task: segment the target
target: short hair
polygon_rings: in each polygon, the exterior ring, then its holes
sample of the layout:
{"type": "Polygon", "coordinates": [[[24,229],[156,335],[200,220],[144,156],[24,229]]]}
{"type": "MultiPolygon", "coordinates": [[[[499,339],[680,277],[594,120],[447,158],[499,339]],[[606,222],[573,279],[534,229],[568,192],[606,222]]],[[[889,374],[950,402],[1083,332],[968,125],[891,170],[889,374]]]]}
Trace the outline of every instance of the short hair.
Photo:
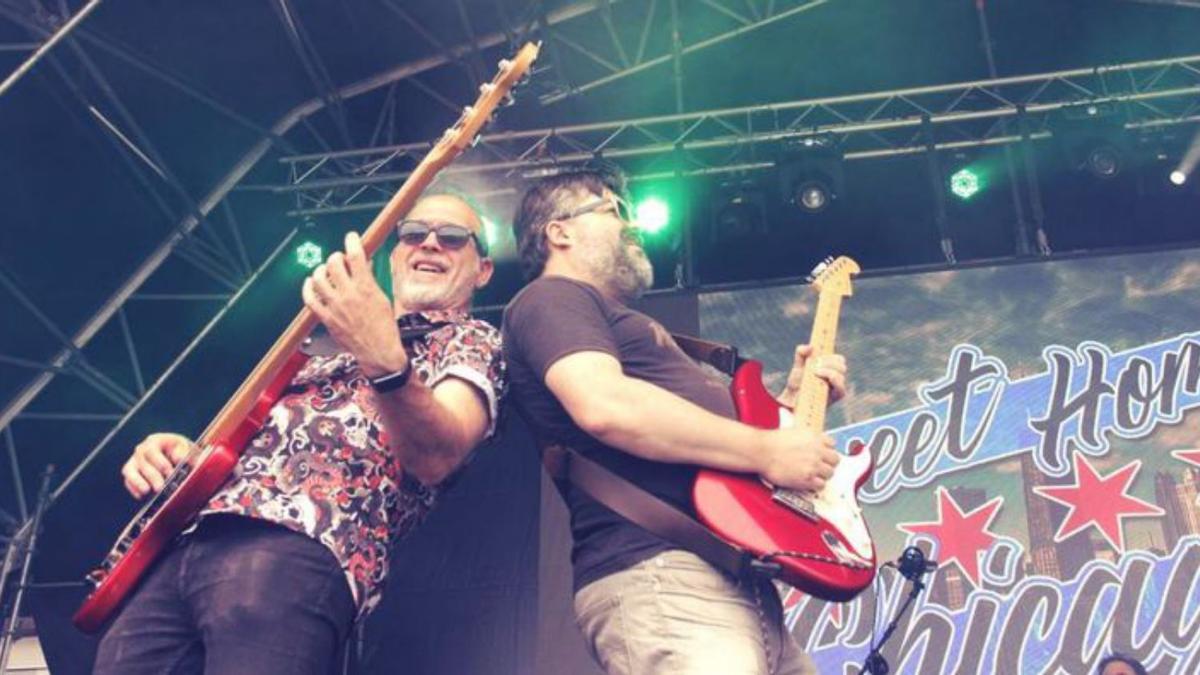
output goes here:
{"type": "Polygon", "coordinates": [[[522,271],[527,281],[541,276],[549,255],[549,247],[546,235],[546,225],[569,209],[573,200],[583,193],[599,196],[607,189],[624,197],[625,185],[624,175],[617,168],[610,166],[599,166],[566,171],[540,179],[529,186],[522,198],[513,221],[513,229],[522,271]]]}
{"type": "MultiPolygon", "coordinates": [[[[430,187],[418,197],[413,206],[425,199],[442,196],[455,198],[465,203],[476,216],[480,223],[480,231],[476,237],[476,249],[481,259],[490,257],[490,244],[487,240],[487,229],[483,216],[481,204],[468,193],[452,183],[439,181],[430,187]]],[[[392,271],[390,267],[390,251],[398,244],[396,223],[392,225],[384,242],[372,259],[373,274],[379,286],[389,298],[393,298],[392,284],[392,271]]]]}
{"type": "Polygon", "coordinates": [[[418,199],[414,204],[429,198],[438,197],[451,197],[464,203],[475,215],[480,224],[480,231],[476,238],[476,245],[481,258],[489,257],[492,242],[487,241],[487,228],[481,203],[458,185],[448,181],[438,181],[428,188],[418,199]]]}
{"type": "Polygon", "coordinates": [[[445,178],[435,181],[420,195],[414,204],[431,197],[444,196],[456,198],[462,201],[482,220],[483,209],[481,203],[461,184],[445,178]]]}
{"type": "Polygon", "coordinates": [[[1117,652],[1115,652],[1101,660],[1097,668],[1097,673],[1102,673],[1107,666],[1112,663],[1122,663],[1130,667],[1136,675],[1148,675],[1145,667],[1136,659],[1131,656],[1117,652]]]}

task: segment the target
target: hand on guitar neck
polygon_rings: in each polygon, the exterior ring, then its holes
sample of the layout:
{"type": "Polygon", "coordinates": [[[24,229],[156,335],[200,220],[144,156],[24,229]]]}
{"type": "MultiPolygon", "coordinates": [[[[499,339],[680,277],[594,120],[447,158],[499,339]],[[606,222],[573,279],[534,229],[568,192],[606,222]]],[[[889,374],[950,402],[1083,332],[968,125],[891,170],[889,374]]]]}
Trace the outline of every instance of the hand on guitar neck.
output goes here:
{"type": "MultiPolygon", "coordinates": [[[[822,431],[815,431],[797,426],[776,430],[768,442],[762,478],[772,485],[786,488],[816,491],[821,489],[832,474],[841,456],[837,451],[833,439],[822,431]]],[[[795,348],[793,365],[783,390],[776,398],[783,406],[794,407],[806,371],[811,365],[811,375],[821,379],[829,386],[829,402],[834,402],[844,397],[846,392],[845,381],[847,369],[845,358],[840,353],[814,357],[812,345],[802,344],[795,348]]]]}
{"type": "Polygon", "coordinates": [[[306,305],[344,348],[355,357],[364,374],[372,378],[403,369],[408,360],[393,313],[391,302],[376,281],[358,233],[350,232],[345,237],[345,251],[334,252],[325,263],[318,265],[302,286],[302,296],[306,305]]]}
{"type": "Polygon", "coordinates": [[[194,448],[192,441],[182,435],[171,433],[154,433],[138,444],[121,471],[127,491],[135,498],[140,499],[162,490],[168,476],[180,462],[187,458],[194,448]]]}
{"type": "Polygon", "coordinates": [[[813,360],[813,374],[827,382],[830,388],[829,404],[835,403],[843,398],[846,393],[845,379],[847,370],[846,359],[840,354],[831,354],[813,358],[813,345],[801,344],[795,348],[793,365],[789,373],[783,390],[776,398],[781,404],[790,408],[794,406],[809,359],[813,360]]]}

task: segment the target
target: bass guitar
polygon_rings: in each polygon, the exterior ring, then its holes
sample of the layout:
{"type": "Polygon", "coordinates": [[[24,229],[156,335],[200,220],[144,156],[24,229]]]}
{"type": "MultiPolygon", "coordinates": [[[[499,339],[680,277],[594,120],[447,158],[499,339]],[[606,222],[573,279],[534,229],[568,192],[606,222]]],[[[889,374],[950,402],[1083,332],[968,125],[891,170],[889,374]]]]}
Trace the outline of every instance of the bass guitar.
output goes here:
{"type": "MultiPolygon", "coordinates": [[[[199,438],[193,450],[166,479],[164,488],[144,505],[121,534],[101,565],[86,578],[94,588],[72,619],[75,625],[84,632],[96,632],[129,594],[152,563],[180,532],[188,526],[230,475],[246,443],[259,431],[271,408],[308,358],[298,349],[317,323],[315,315],[305,306],[199,438]]],[[[508,99],[511,89],[525,76],[537,55],[540,46],[529,42],[510,60],[501,61],[495,78],[480,86],[480,96],[440,138],[362,235],[363,248],[369,258],[381,247],[399,218],[408,212],[439,172],[470,147],[499,104],[508,99]]]]}

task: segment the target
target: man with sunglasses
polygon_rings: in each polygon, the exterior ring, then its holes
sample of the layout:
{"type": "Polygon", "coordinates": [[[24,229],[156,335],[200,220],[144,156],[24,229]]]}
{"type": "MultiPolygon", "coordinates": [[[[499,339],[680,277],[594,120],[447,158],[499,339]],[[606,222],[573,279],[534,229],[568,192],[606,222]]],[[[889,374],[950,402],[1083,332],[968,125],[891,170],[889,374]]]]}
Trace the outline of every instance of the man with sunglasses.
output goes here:
{"type": "MultiPolygon", "coordinates": [[[[505,380],[498,330],[467,315],[474,290],[487,283],[493,271],[476,211],[460,196],[434,195],[423,198],[397,226],[398,242],[389,255],[393,296],[390,301],[376,281],[357,233],[347,234],[345,251],[334,253],[305,280],[301,296],[328,332],[305,341],[311,356],[244,451],[232,476],[211,500],[195,525],[158,561],[108,629],[96,656],[95,673],[328,673],[355,619],[363,616],[377,604],[388,568],[390,546],[425,517],[441,491],[479,444],[493,433],[505,380]]],[[[138,446],[122,471],[127,491],[139,498],[161,489],[168,473],[189,452],[191,441],[176,434],[152,434],[138,446]]]]}
{"type": "MultiPolygon", "coordinates": [[[[727,387],[686,356],[659,323],[625,305],[651,286],[653,270],[629,219],[618,179],[602,173],[583,172],[547,177],[526,191],[513,223],[525,276],[533,280],[508,305],[503,321],[504,345],[515,400],[543,450],[555,446],[577,452],[694,519],[689,492],[698,466],[755,474],[782,488],[820,489],[840,459],[829,436],[802,429],[764,431],[739,423],[727,387]]],[[[610,674],[714,673],[811,673],[815,667],[787,633],[779,596],[769,579],[737,578],[606,508],[571,481],[559,479],[557,485],[571,513],[576,619],[594,658],[610,674]]],[[[845,360],[836,355],[808,365],[809,347],[800,346],[783,397],[793,398],[806,364],[832,385],[834,399],[844,394],[845,360]]]]}

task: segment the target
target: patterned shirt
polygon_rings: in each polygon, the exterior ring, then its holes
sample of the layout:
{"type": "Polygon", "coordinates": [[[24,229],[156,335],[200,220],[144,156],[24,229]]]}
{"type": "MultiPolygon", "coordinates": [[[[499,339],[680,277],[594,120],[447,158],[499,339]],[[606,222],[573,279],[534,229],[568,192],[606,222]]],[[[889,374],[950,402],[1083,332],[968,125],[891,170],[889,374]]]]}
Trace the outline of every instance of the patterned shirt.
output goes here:
{"type": "MultiPolygon", "coordinates": [[[[388,446],[388,437],[372,389],[351,354],[340,353],[311,357],[270,412],[268,419],[243,452],[233,473],[202,514],[231,513],[270,521],[314,538],[330,549],[345,571],[361,618],[378,603],[387,571],[389,547],[425,518],[444,484],[426,487],[404,472],[388,446]]],[[[419,315],[437,327],[407,345],[414,375],[431,388],[448,377],[456,377],[476,387],[486,400],[490,421],[486,436],[494,434],[499,402],[506,384],[499,333],[492,325],[457,312],[424,312],[419,315]]],[[[416,316],[408,315],[401,318],[402,325],[416,316]]]]}

